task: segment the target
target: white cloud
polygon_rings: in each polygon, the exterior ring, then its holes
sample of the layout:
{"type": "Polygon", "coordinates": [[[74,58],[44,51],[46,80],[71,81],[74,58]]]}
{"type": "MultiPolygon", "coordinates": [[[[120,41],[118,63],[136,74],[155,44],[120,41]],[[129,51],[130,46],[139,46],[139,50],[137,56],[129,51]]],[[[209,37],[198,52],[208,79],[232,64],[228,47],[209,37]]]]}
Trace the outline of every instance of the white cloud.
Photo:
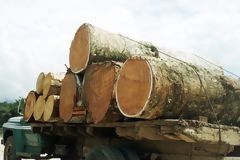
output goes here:
{"type": "Polygon", "coordinates": [[[118,0],[114,1],[108,0],[103,1],[93,0],[86,1],[80,0],[23,0],[19,1],[15,0],[0,0],[0,90],[0,100],[6,100],[15,98],[19,96],[25,96],[30,89],[34,89],[35,85],[35,80],[39,72],[44,71],[53,71],[57,72],[65,70],[64,63],[68,64],[68,56],[70,44],[75,32],[79,25],[85,22],[89,22],[105,29],[123,34],[139,40],[150,41],[161,46],[183,50],[196,53],[201,56],[206,57],[221,64],[228,69],[240,75],[240,63],[238,63],[240,46],[240,21],[238,20],[240,16],[240,1],[234,0],[230,1],[224,0],[204,0],[200,1],[184,0],[174,0],[170,1],[158,0],[118,0]]]}

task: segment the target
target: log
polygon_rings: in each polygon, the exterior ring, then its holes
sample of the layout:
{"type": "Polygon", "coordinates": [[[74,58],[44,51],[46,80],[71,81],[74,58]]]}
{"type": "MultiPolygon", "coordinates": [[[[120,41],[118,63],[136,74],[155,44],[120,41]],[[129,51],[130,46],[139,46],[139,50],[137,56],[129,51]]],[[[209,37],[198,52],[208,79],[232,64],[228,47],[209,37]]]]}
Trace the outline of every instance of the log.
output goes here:
{"type": "Polygon", "coordinates": [[[160,57],[166,61],[173,59],[171,57],[174,57],[176,59],[178,59],[185,62],[198,67],[205,68],[209,71],[212,72],[219,74],[224,75],[224,71],[222,67],[219,65],[214,64],[214,63],[199,56],[195,54],[181,51],[173,49],[159,47],[157,48],[159,52],[159,57],[160,57]],[[170,55],[168,56],[165,55],[170,55]]]}
{"type": "Polygon", "coordinates": [[[31,121],[29,120],[33,118],[32,117],[34,110],[34,106],[38,97],[38,94],[36,92],[32,91],[31,90],[28,94],[27,98],[26,99],[25,107],[24,108],[24,117],[25,121],[31,121]]]}
{"type": "Polygon", "coordinates": [[[84,107],[77,107],[73,108],[72,116],[70,120],[67,122],[72,123],[86,123],[86,119],[87,111],[84,107]]]}
{"type": "Polygon", "coordinates": [[[102,62],[107,60],[111,60],[123,62],[129,57],[133,55],[145,55],[158,57],[158,53],[155,46],[149,43],[139,42],[126,37],[119,34],[111,33],[87,23],[81,25],[77,31],[71,44],[69,58],[70,68],[72,72],[77,73],[81,72],[82,70],[86,69],[87,65],[92,62],[102,62]]]}
{"type": "Polygon", "coordinates": [[[34,111],[33,115],[35,120],[38,121],[42,119],[42,116],[44,112],[45,106],[45,100],[43,96],[39,96],[36,102],[34,107],[34,111]]]}
{"type": "Polygon", "coordinates": [[[46,102],[43,116],[43,120],[47,122],[55,122],[59,120],[59,101],[60,97],[56,95],[50,95],[47,100],[46,102]]]}
{"type": "Polygon", "coordinates": [[[49,72],[46,76],[44,80],[43,89],[43,97],[45,98],[50,95],[60,95],[61,83],[65,75],[66,74],[62,72],[60,73],[53,73],[49,72]]]}
{"type": "Polygon", "coordinates": [[[118,72],[120,68],[121,64],[114,63],[112,62],[106,62],[104,63],[98,63],[92,64],[87,68],[84,76],[83,93],[83,97],[85,105],[87,106],[89,115],[88,122],[91,122],[96,123],[109,121],[112,122],[122,119],[122,116],[118,109],[114,100],[114,88],[118,72]]]}
{"type": "Polygon", "coordinates": [[[46,76],[47,75],[43,72],[41,72],[38,76],[36,84],[36,91],[38,94],[42,94],[43,90],[43,86],[44,80],[46,76]]]}
{"type": "Polygon", "coordinates": [[[62,82],[61,90],[60,95],[60,101],[59,110],[60,118],[63,119],[64,122],[69,122],[73,116],[74,109],[77,107],[82,107],[77,105],[78,101],[81,100],[81,86],[82,80],[81,75],[75,75],[71,73],[67,73],[64,78],[62,82]]]}
{"type": "Polygon", "coordinates": [[[195,66],[172,59],[165,60],[146,57],[144,58],[132,58],[127,60],[124,64],[120,72],[120,75],[117,81],[116,94],[117,104],[122,114],[123,114],[127,117],[141,118],[146,119],[153,119],[161,117],[166,118],[186,118],[193,119],[202,116],[208,117],[210,122],[215,122],[218,120],[225,124],[236,124],[237,120],[240,115],[240,96],[239,91],[240,85],[239,80],[229,78],[221,74],[215,74],[209,71],[205,68],[195,66]]]}

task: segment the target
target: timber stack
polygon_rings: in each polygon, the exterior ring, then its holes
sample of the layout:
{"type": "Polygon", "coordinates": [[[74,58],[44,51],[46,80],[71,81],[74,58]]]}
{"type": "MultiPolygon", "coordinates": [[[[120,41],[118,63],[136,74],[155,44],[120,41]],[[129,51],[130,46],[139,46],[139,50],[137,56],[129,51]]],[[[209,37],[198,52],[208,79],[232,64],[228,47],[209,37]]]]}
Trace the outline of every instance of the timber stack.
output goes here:
{"type": "Polygon", "coordinates": [[[150,119],[173,118],[196,119],[202,116],[207,117],[209,122],[216,123],[236,125],[240,125],[239,121],[240,113],[240,81],[225,75],[221,67],[217,67],[207,62],[198,56],[192,55],[187,61],[178,57],[191,56],[181,52],[160,48],[150,43],[133,40],[120,34],[111,33],[90,24],[83,24],[78,29],[71,43],[69,57],[69,67],[66,73],[40,73],[37,79],[35,91],[30,91],[26,99],[24,117],[26,121],[56,122],[75,123],[99,123],[104,122],[127,121],[133,119],[150,119]]]}

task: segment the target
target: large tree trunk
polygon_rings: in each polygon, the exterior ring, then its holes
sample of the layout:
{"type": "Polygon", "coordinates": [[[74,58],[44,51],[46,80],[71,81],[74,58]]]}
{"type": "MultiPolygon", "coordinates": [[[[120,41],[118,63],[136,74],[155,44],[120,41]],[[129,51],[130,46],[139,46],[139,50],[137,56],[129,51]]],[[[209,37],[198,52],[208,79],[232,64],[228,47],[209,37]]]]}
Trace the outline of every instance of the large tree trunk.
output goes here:
{"type": "Polygon", "coordinates": [[[28,96],[27,96],[25,105],[24,110],[24,117],[25,121],[29,121],[31,120],[33,116],[32,117],[34,110],[34,106],[39,95],[35,92],[34,91],[30,91],[28,94],[28,96]]]}
{"type": "Polygon", "coordinates": [[[62,81],[65,75],[65,73],[51,73],[51,72],[47,74],[44,80],[43,89],[43,97],[45,98],[50,95],[60,95],[60,92],[62,81]]]}
{"type": "Polygon", "coordinates": [[[158,56],[158,53],[156,49],[153,45],[149,43],[139,42],[126,37],[119,34],[111,33],[94,26],[90,24],[84,23],[86,24],[82,24],[76,33],[71,45],[69,59],[71,71],[75,73],[78,73],[85,69],[89,62],[102,62],[107,60],[111,60],[123,62],[129,57],[133,55],[139,55],[158,56]]]}
{"type": "Polygon", "coordinates": [[[37,79],[36,86],[36,91],[38,94],[42,94],[43,90],[43,86],[46,74],[45,76],[45,73],[41,72],[38,77],[37,79]]]}
{"type": "Polygon", "coordinates": [[[207,116],[211,122],[215,121],[218,119],[222,120],[222,123],[236,123],[237,119],[240,115],[240,103],[238,89],[240,88],[240,84],[238,80],[229,78],[221,74],[214,74],[213,72],[209,72],[206,68],[202,68],[175,60],[166,58],[162,60],[154,58],[133,58],[127,60],[122,68],[117,84],[117,88],[116,95],[119,109],[125,116],[148,119],[152,119],[160,117],[169,118],[196,118],[199,116],[207,116]]]}
{"type": "Polygon", "coordinates": [[[160,55],[158,56],[167,61],[169,60],[178,59],[182,61],[198,67],[204,68],[211,72],[214,72],[214,74],[219,74],[223,75],[224,73],[224,72],[223,68],[219,65],[217,65],[210,61],[198,56],[198,55],[191,53],[181,51],[173,49],[163,48],[158,47],[159,54],[160,55]],[[167,55],[169,56],[166,56],[167,55]]]}
{"type": "Polygon", "coordinates": [[[44,112],[45,106],[45,100],[43,96],[39,96],[36,102],[34,107],[34,111],[33,115],[35,120],[37,121],[42,120],[42,116],[44,112]]]}
{"type": "MultiPolygon", "coordinates": [[[[64,78],[62,82],[60,97],[60,104],[59,108],[60,118],[64,120],[64,122],[69,122],[72,118],[73,116],[77,117],[79,115],[74,113],[75,110],[78,110],[78,108],[82,108],[79,110],[84,110],[82,109],[83,107],[81,101],[81,97],[82,79],[82,75],[75,75],[71,73],[67,73],[64,78]]],[[[79,114],[80,117],[83,114],[79,114]]],[[[80,113],[79,111],[78,113],[80,113]]]]}
{"type": "Polygon", "coordinates": [[[118,72],[121,66],[121,63],[117,64],[112,62],[106,62],[104,63],[98,63],[92,64],[87,68],[84,76],[83,93],[84,101],[88,109],[88,122],[92,122],[97,123],[105,121],[108,121],[113,122],[118,120],[122,118],[122,114],[118,111],[114,98],[114,88],[118,72]]]}
{"type": "Polygon", "coordinates": [[[50,95],[47,100],[45,106],[43,117],[43,120],[49,122],[55,122],[59,120],[60,119],[59,116],[59,96],[55,95],[50,95]]]}

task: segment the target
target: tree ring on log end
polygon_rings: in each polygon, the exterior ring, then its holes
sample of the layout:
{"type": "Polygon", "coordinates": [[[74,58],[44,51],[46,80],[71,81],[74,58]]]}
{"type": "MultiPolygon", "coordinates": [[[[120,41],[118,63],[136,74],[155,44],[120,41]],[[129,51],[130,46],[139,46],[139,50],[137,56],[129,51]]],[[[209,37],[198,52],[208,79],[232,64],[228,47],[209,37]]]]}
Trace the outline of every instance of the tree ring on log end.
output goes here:
{"type": "Polygon", "coordinates": [[[34,91],[30,91],[26,99],[26,101],[24,111],[24,119],[27,121],[29,121],[32,116],[32,115],[34,111],[34,106],[36,102],[36,98],[37,98],[35,93],[34,91]]]}
{"type": "Polygon", "coordinates": [[[137,58],[135,59],[128,59],[124,64],[120,72],[120,74],[117,81],[116,88],[116,98],[118,107],[120,111],[124,116],[129,117],[136,117],[140,116],[145,109],[147,105],[152,91],[152,87],[153,79],[151,66],[147,60],[137,58]]]}
{"type": "Polygon", "coordinates": [[[36,86],[36,91],[39,95],[40,94],[43,92],[43,88],[44,80],[46,75],[42,72],[41,72],[38,77],[37,79],[36,86]]]}
{"type": "Polygon", "coordinates": [[[78,73],[85,69],[87,66],[89,60],[90,52],[90,42],[89,29],[87,24],[83,24],[78,30],[76,33],[74,38],[71,44],[70,50],[69,59],[70,68],[73,73],[78,73]]]}
{"type": "Polygon", "coordinates": [[[48,94],[49,89],[50,89],[52,78],[51,73],[48,73],[45,77],[45,79],[43,85],[43,97],[46,98],[48,94]]]}
{"type": "Polygon", "coordinates": [[[102,121],[105,117],[107,113],[109,110],[111,99],[112,99],[115,80],[115,66],[114,64],[110,62],[105,62],[107,63],[101,63],[91,64],[87,69],[85,73],[83,84],[83,91],[85,100],[87,104],[91,119],[94,123],[98,123],[102,121]]]}
{"type": "Polygon", "coordinates": [[[64,120],[64,122],[68,122],[72,117],[73,108],[76,107],[77,99],[77,84],[76,79],[74,74],[66,74],[62,82],[62,84],[60,94],[60,101],[59,110],[60,118],[64,120]]]}
{"type": "Polygon", "coordinates": [[[55,96],[54,98],[54,95],[50,95],[47,100],[45,106],[43,118],[44,121],[49,121],[52,117],[54,113],[53,114],[54,110],[54,107],[56,107],[55,104],[55,97],[58,97],[57,100],[58,98],[59,100],[59,96],[55,96]]]}
{"type": "Polygon", "coordinates": [[[41,119],[44,112],[45,106],[45,101],[43,96],[39,96],[35,104],[34,109],[34,119],[36,120],[40,120],[41,119]]]}

